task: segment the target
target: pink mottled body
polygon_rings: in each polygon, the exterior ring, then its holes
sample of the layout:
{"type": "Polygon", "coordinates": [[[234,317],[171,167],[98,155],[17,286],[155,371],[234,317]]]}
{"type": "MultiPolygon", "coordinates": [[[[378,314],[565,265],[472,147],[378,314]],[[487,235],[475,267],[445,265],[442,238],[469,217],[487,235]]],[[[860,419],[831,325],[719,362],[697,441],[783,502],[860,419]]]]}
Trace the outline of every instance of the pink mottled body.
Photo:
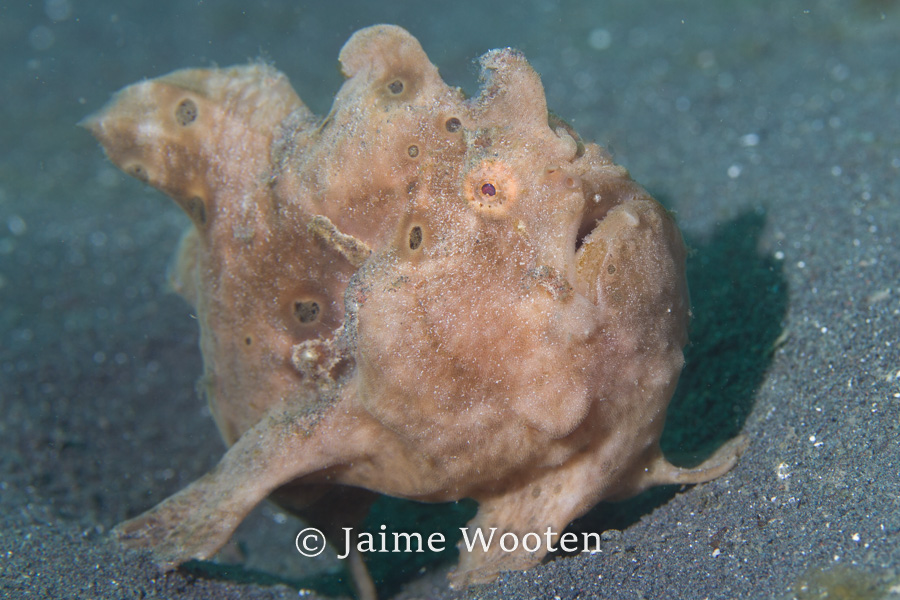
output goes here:
{"type": "MultiPolygon", "coordinates": [[[[472,525],[516,533],[559,531],[601,499],[630,497],[653,484],[706,482],[732,468],[741,442],[731,442],[696,470],[677,469],[664,459],[658,445],[668,405],[682,367],[689,315],[684,246],[674,220],[597,145],[583,143],[567,124],[548,115],[540,79],[518,52],[495,50],[482,57],[484,86],[473,100],[445,84],[414,38],[398,27],[378,26],[359,31],[347,43],[339,56],[347,79],[325,119],[311,115],[280,73],[264,65],[178,72],[126,88],[101,112],[85,121],[117,165],[175,198],[193,220],[179,251],[172,282],[198,312],[205,369],[201,383],[229,449],[216,470],[116,531],[127,545],[151,548],[165,567],[214,554],[253,506],[268,496],[318,522],[352,522],[333,494],[361,501],[367,490],[428,502],[473,497],[481,505],[472,525]]],[[[540,562],[543,551],[463,553],[451,581],[458,586],[491,580],[501,570],[527,568],[540,562]]]]}

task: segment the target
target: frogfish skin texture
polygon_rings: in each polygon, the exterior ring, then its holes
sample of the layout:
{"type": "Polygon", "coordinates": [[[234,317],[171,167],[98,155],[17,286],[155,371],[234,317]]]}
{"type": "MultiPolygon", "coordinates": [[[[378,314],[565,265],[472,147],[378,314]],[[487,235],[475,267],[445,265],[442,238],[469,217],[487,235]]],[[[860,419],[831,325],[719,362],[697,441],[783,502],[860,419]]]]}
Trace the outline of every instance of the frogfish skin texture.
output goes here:
{"type": "MultiPolygon", "coordinates": [[[[229,448],[214,471],[115,530],[124,545],[150,549],[164,568],[216,553],[251,509],[268,496],[333,534],[365,513],[374,492],[429,502],[474,498],[480,507],[470,526],[517,534],[559,532],[602,499],[624,499],[656,484],[705,482],[731,469],[743,443],[734,439],[696,469],[680,469],[667,462],[658,447],[666,410],[682,368],[689,316],[684,244],[672,217],[599,146],[582,141],[568,124],[548,113],[541,81],[520,53],[510,49],[490,51],[481,58],[482,88],[474,99],[445,84],[415,38],[397,26],[374,26],[355,33],[339,53],[345,81],[327,117],[312,115],[281,73],[264,63],[209,70],[183,70],[128,86],[85,123],[118,167],[169,195],[193,221],[180,244],[170,280],[192,306],[199,321],[204,370],[198,385],[229,448]]],[[[502,571],[538,565],[547,550],[505,552],[494,546],[463,553],[450,581],[455,587],[489,581],[502,571]]]]}

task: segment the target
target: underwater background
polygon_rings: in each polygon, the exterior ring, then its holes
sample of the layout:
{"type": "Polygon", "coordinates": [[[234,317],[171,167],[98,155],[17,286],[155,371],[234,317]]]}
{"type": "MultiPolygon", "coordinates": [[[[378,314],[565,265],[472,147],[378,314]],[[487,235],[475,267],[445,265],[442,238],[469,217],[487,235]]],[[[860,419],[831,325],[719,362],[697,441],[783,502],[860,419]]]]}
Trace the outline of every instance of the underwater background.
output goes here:
{"type": "MultiPolygon", "coordinates": [[[[225,448],[193,386],[202,369],[191,309],[166,286],[166,268],[187,219],[170,199],[118,171],[79,122],[125,85],[184,67],[225,66],[263,58],[285,73],[311,110],[325,115],[342,80],[336,58],[343,43],[356,29],[380,22],[400,24],[417,37],[447,83],[477,94],[477,57],[492,47],[521,49],[542,78],[550,107],[588,140],[596,141],[675,214],[691,249],[688,266],[694,316],[685,370],[662,441],[668,456],[683,465],[696,462],[741,430],[751,444],[733,472],[694,488],[666,488],[624,503],[602,505],[572,525],[572,530],[605,532],[598,553],[556,559],[529,572],[504,574],[494,584],[454,593],[444,580],[455,556],[371,556],[370,565],[384,598],[900,598],[900,68],[900,4],[889,0],[715,2],[600,0],[477,2],[134,2],[50,0],[0,4],[0,554],[0,598],[289,598],[352,593],[334,553],[306,560],[293,547],[302,523],[269,505],[260,506],[214,562],[196,563],[162,576],[143,553],[123,552],[107,538],[111,526],[158,503],[214,466],[225,448]]],[[[367,522],[396,524],[396,530],[454,531],[474,513],[472,502],[426,507],[385,498],[367,522]]]]}

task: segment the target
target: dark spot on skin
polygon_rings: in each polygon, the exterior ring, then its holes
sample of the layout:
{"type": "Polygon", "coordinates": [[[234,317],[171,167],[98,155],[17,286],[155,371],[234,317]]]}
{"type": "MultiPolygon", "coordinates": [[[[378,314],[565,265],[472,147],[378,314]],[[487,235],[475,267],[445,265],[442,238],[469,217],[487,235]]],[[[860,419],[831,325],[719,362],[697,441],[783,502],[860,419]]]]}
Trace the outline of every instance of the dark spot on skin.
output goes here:
{"type": "Polygon", "coordinates": [[[320,311],[320,305],[316,302],[311,300],[309,301],[299,301],[294,303],[294,315],[300,323],[307,324],[315,322],[318,318],[320,311]]]}
{"type": "Polygon", "coordinates": [[[445,126],[448,132],[454,133],[460,130],[461,126],[461,122],[457,117],[452,117],[445,122],[445,126]]]}
{"type": "Polygon", "coordinates": [[[613,265],[609,265],[607,269],[608,273],[610,274],[614,274],[616,271],[616,267],[613,265]]]}
{"type": "Polygon", "coordinates": [[[419,150],[417,146],[415,145],[410,145],[408,148],[408,155],[412,158],[416,158],[419,154],[419,150]]]}
{"type": "Polygon", "coordinates": [[[398,80],[393,80],[388,86],[389,91],[394,95],[398,95],[402,93],[404,89],[404,85],[402,81],[398,80]]]}
{"type": "Polygon", "coordinates": [[[415,226],[411,228],[409,235],[409,248],[412,250],[417,250],[421,246],[423,239],[423,234],[421,226],[415,226]]]}
{"type": "Polygon", "coordinates": [[[248,347],[249,346],[252,344],[252,337],[248,336],[245,339],[245,343],[248,347]]]}
{"type": "Polygon", "coordinates": [[[185,126],[189,125],[196,120],[198,113],[198,108],[196,104],[193,100],[186,98],[179,103],[175,111],[175,116],[176,120],[181,126],[185,126]]]}
{"type": "Polygon", "coordinates": [[[147,182],[149,179],[149,175],[141,164],[135,164],[128,167],[127,172],[137,179],[143,182],[147,182]]]}
{"type": "Polygon", "coordinates": [[[486,183],[482,185],[481,190],[482,194],[489,196],[494,196],[496,193],[496,189],[494,185],[490,183],[486,183]]]}
{"type": "Polygon", "coordinates": [[[205,225],[207,221],[207,215],[205,203],[202,198],[195,196],[188,200],[187,205],[187,211],[190,217],[199,225],[205,225]]]}

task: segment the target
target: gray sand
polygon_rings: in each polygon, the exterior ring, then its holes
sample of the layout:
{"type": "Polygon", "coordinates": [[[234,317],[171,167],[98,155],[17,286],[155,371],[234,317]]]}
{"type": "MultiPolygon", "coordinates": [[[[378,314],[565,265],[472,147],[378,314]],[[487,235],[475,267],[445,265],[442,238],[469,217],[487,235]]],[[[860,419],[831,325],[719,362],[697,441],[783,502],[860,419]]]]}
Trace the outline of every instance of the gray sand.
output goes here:
{"type": "MultiPolygon", "coordinates": [[[[751,445],[733,472],[711,483],[682,490],[623,531],[608,530],[598,553],[565,558],[457,595],[447,589],[440,564],[408,584],[405,598],[836,598],[841,585],[866,597],[900,597],[900,238],[900,6],[893,2],[613,2],[532,0],[513,3],[326,3],[144,3],[143,9],[117,2],[49,1],[0,7],[2,113],[0,177],[0,597],[13,598],[286,598],[307,594],[285,585],[256,585],[180,571],[161,576],[143,554],[122,551],[106,537],[112,525],[153,505],[211,468],[223,451],[208,411],[192,392],[200,367],[195,325],[184,302],[165,289],[165,267],[186,220],[169,200],[114,170],[90,136],[73,125],[125,84],[187,66],[225,65],[263,56],[289,75],[300,95],[318,114],[326,111],[341,80],[335,65],[339,47],[356,28],[379,22],[396,22],[417,35],[447,81],[475,90],[474,58],[490,48],[511,45],[523,50],[543,77],[550,106],[588,138],[607,146],[634,177],[674,210],[691,246],[691,286],[697,316],[685,385],[670,418],[697,439],[669,446],[688,455],[742,428],[751,445]]],[[[244,561],[258,584],[267,572],[286,582],[339,567],[333,559],[301,560],[292,544],[300,523],[267,506],[258,510],[221,556],[224,561],[244,561]]]]}

